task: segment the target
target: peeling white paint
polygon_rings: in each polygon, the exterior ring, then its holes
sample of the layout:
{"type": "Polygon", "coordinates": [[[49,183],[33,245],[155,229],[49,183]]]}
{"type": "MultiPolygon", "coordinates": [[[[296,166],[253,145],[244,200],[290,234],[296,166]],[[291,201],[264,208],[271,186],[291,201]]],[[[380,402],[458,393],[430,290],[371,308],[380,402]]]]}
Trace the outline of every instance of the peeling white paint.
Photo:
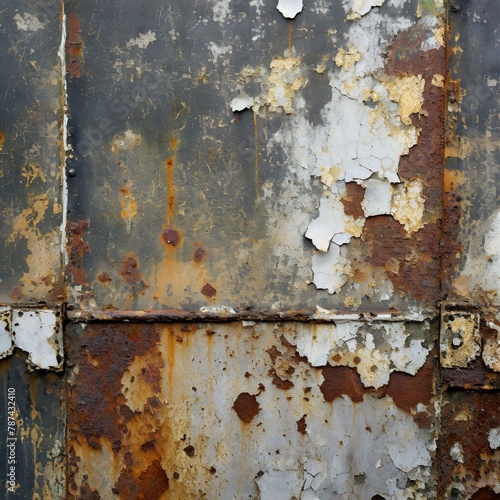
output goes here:
{"type": "Polygon", "coordinates": [[[129,48],[136,46],[141,49],[145,49],[153,42],[157,40],[155,32],[151,30],[144,34],[140,34],[136,39],[131,39],[126,43],[126,47],[129,48]]]}
{"type": "Polygon", "coordinates": [[[257,479],[257,484],[259,488],[260,496],[260,500],[288,500],[294,497],[299,499],[302,485],[301,475],[298,470],[282,470],[284,471],[270,469],[257,479]]]}
{"type": "MultiPolygon", "coordinates": [[[[306,357],[312,366],[324,366],[328,363],[333,366],[350,366],[357,370],[364,386],[378,388],[388,383],[390,375],[393,371],[400,371],[414,375],[423,366],[432,346],[422,339],[411,338],[411,333],[404,322],[382,323],[372,324],[368,326],[363,322],[349,321],[335,324],[323,325],[317,325],[313,336],[295,333],[286,337],[289,342],[296,346],[300,355],[306,357]]],[[[429,332],[429,322],[424,322],[421,327],[425,332],[429,332]]]]}
{"type": "Polygon", "coordinates": [[[292,19],[296,17],[303,9],[303,0],[279,0],[277,7],[278,11],[286,18],[292,19]]]}
{"type": "Polygon", "coordinates": [[[382,6],[386,0],[343,0],[343,4],[344,10],[348,13],[347,20],[355,20],[367,14],[372,8],[382,6]]]}
{"type": "Polygon", "coordinates": [[[488,441],[490,446],[492,450],[496,450],[500,448],[500,427],[495,427],[497,428],[492,428],[488,433],[488,441]]]}
{"type": "Polygon", "coordinates": [[[254,104],[254,99],[247,94],[247,93],[242,91],[238,97],[234,98],[231,102],[231,108],[233,112],[239,112],[252,107],[254,104]]]}
{"type": "Polygon", "coordinates": [[[332,189],[336,192],[329,192],[326,197],[320,198],[319,217],[310,223],[305,236],[310,239],[316,248],[322,252],[327,252],[331,242],[341,245],[349,242],[352,236],[360,237],[362,226],[364,221],[345,215],[336,185],[332,189]]]}
{"type": "Polygon", "coordinates": [[[25,13],[22,15],[17,13],[14,17],[18,30],[23,31],[31,32],[35,32],[41,29],[43,29],[46,23],[42,23],[37,17],[29,13],[25,13]]]}
{"type": "Polygon", "coordinates": [[[362,206],[365,216],[365,217],[391,213],[392,190],[391,185],[385,182],[374,179],[369,179],[363,183],[365,188],[365,194],[362,202],[362,206]]]}
{"type": "Polygon", "coordinates": [[[12,311],[12,333],[15,346],[27,353],[29,361],[35,366],[41,369],[59,369],[62,364],[62,358],[63,350],[61,321],[56,312],[51,310],[18,310],[16,309],[12,311]]]}
{"type": "Polygon", "coordinates": [[[332,242],[327,252],[314,251],[312,259],[312,268],[314,275],[314,283],[317,288],[326,290],[331,294],[338,293],[346,282],[351,270],[349,261],[346,255],[347,253],[346,246],[340,246],[332,242]]]}
{"type": "Polygon", "coordinates": [[[457,442],[451,447],[450,451],[450,455],[451,457],[455,462],[463,464],[464,462],[464,457],[463,448],[461,444],[462,443],[457,442]]]}
{"type": "MultiPolygon", "coordinates": [[[[216,65],[220,57],[232,53],[232,48],[230,45],[224,46],[220,46],[214,43],[215,42],[210,42],[209,45],[209,49],[212,53],[212,57],[209,61],[216,65]]],[[[227,58],[223,61],[223,65],[227,65],[227,58]]]]}

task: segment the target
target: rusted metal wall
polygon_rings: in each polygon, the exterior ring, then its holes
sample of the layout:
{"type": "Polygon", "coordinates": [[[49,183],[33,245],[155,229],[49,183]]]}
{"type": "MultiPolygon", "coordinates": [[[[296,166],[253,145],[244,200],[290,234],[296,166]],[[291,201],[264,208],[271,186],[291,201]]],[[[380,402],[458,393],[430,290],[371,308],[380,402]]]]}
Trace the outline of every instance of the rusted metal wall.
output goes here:
{"type": "Polygon", "coordinates": [[[446,216],[443,295],[448,312],[443,317],[441,352],[443,388],[447,388],[442,401],[442,431],[439,442],[441,474],[440,495],[451,498],[496,498],[500,493],[499,411],[500,407],[500,336],[498,252],[500,247],[498,242],[499,200],[498,189],[500,157],[499,139],[500,127],[500,37],[497,20],[500,13],[500,3],[489,0],[451,1],[450,12],[448,104],[446,163],[444,179],[444,195],[446,216]]]}
{"type": "Polygon", "coordinates": [[[116,1],[96,3],[68,0],[33,6],[15,3],[3,12],[5,36],[30,34],[4,51],[21,78],[45,64],[53,68],[54,77],[36,75],[12,108],[5,106],[5,120],[16,132],[9,158],[32,158],[21,144],[35,141],[46,158],[42,170],[18,170],[2,157],[2,172],[7,179],[1,212],[6,222],[2,250],[8,257],[2,272],[0,356],[13,354],[0,368],[7,392],[13,373],[22,379],[19,416],[31,412],[26,428],[34,435],[43,428],[41,461],[33,447],[19,455],[27,474],[16,495],[44,498],[105,499],[213,498],[308,499],[491,498],[499,494],[498,465],[500,443],[496,253],[496,180],[498,161],[498,33],[490,14],[499,11],[494,0],[464,0],[445,5],[442,0],[302,0],[116,1]],[[52,113],[28,120],[26,110],[33,93],[40,108],[52,113]],[[61,442],[67,424],[65,448],[51,454],[49,440],[61,442]],[[8,202],[21,175],[25,180],[15,202],[8,202]],[[50,260],[53,274],[40,274],[50,260]],[[64,370],[62,375],[28,370],[64,370]],[[66,471],[61,468],[61,453],[66,453],[66,471]],[[54,134],[41,142],[37,132],[54,134]],[[21,135],[18,122],[31,125],[21,135]]]}

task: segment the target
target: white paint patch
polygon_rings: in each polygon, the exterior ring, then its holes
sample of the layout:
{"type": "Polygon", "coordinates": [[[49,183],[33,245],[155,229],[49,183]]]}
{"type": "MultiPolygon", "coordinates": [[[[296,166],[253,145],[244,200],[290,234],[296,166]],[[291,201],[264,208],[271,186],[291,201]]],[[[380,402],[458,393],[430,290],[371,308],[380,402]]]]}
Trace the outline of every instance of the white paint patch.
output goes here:
{"type": "Polygon", "coordinates": [[[346,282],[351,270],[350,264],[347,258],[346,246],[340,246],[332,242],[327,253],[323,252],[315,251],[312,258],[312,268],[314,275],[314,283],[318,289],[325,289],[331,294],[338,293],[346,282]]]}
{"type": "Polygon", "coordinates": [[[238,97],[234,98],[231,102],[231,108],[233,112],[239,112],[252,107],[254,104],[254,99],[247,94],[243,90],[238,97]]]}
{"type": "Polygon", "coordinates": [[[14,17],[18,30],[22,31],[31,32],[35,32],[41,29],[43,29],[46,23],[42,23],[38,18],[31,14],[25,13],[21,16],[18,12],[14,17]]]}
{"type": "Polygon", "coordinates": [[[382,6],[386,0],[343,0],[343,4],[344,10],[348,13],[347,20],[353,20],[358,19],[363,16],[367,14],[372,8],[382,6]]]}
{"type": "Polygon", "coordinates": [[[232,308],[228,306],[205,306],[200,308],[200,311],[205,314],[223,314],[225,315],[236,314],[236,311],[232,308]]]}
{"type": "MultiPolygon", "coordinates": [[[[232,53],[232,47],[230,46],[219,46],[213,42],[209,42],[209,50],[210,50],[212,54],[212,58],[210,60],[213,64],[217,64],[219,57],[232,53]]],[[[227,60],[222,63],[224,64],[227,63],[227,60]]]]}
{"type": "Polygon", "coordinates": [[[292,19],[296,17],[303,9],[303,0],[279,0],[277,7],[278,11],[286,18],[292,19]]]}
{"type": "Polygon", "coordinates": [[[13,348],[13,344],[11,335],[10,330],[10,309],[7,307],[0,307],[0,359],[4,358],[11,353],[13,348]]]}
{"type": "Polygon", "coordinates": [[[300,494],[302,485],[301,474],[298,470],[291,469],[287,470],[269,470],[256,480],[259,490],[261,500],[288,500],[291,498],[300,498],[300,494]]]}
{"type": "Polygon", "coordinates": [[[345,215],[341,201],[339,196],[335,196],[339,193],[328,193],[327,197],[320,198],[319,217],[310,223],[305,236],[311,240],[316,248],[322,252],[328,252],[331,242],[341,245],[349,242],[352,236],[359,236],[361,233],[362,223],[350,216],[345,215]]]}
{"type": "Polygon", "coordinates": [[[365,192],[364,198],[361,205],[364,211],[365,217],[391,213],[392,190],[390,184],[374,179],[370,179],[364,182],[365,192]]]}
{"type": "Polygon", "coordinates": [[[231,0],[210,0],[213,4],[213,20],[220,23],[224,23],[230,15],[231,11],[230,4],[231,0]]]}
{"type": "Polygon", "coordinates": [[[450,451],[450,455],[451,457],[455,462],[463,464],[464,462],[464,457],[463,448],[461,444],[462,443],[457,442],[451,447],[450,451]]]}
{"type": "Polygon", "coordinates": [[[149,30],[146,34],[140,34],[137,38],[129,40],[126,44],[126,47],[129,48],[136,46],[141,49],[145,49],[153,42],[157,40],[156,35],[153,31],[149,30]]]}
{"type": "MultiPolygon", "coordinates": [[[[394,371],[400,371],[414,375],[423,365],[433,345],[426,345],[425,341],[411,338],[411,334],[405,322],[381,323],[366,324],[358,321],[347,321],[334,324],[317,325],[313,335],[306,335],[302,332],[285,335],[287,340],[297,347],[299,354],[306,357],[312,366],[324,366],[328,363],[333,366],[350,366],[357,370],[364,386],[378,388],[389,383],[390,374],[394,371]]],[[[421,327],[425,333],[429,331],[429,322],[423,322],[421,327]]]]}
{"type": "Polygon", "coordinates": [[[60,369],[62,362],[63,349],[62,334],[62,330],[60,318],[55,311],[49,310],[13,310],[12,315],[12,330],[14,342],[17,347],[28,353],[28,358],[31,363],[37,367],[43,369],[60,369]]]}
{"type": "Polygon", "coordinates": [[[488,434],[488,438],[489,444],[492,450],[496,450],[500,448],[500,427],[496,427],[491,429],[488,434]]]}

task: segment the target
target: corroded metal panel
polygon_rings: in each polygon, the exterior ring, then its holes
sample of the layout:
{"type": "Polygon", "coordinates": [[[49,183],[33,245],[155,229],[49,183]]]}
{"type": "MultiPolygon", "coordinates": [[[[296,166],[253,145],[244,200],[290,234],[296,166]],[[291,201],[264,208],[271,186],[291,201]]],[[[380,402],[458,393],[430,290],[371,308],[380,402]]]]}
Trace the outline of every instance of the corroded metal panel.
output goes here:
{"type": "Polygon", "coordinates": [[[500,304],[499,285],[500,281],[499,252],[500,217],[498,192],[500,156],[500,37],[497,20],[500,13],[500,4],[495,0],[471,0],[453,2],[450,14],[450,55],[448,99],[449,110],[447,148],[447,163],[445,173],[445,198],[447,205],[448,250],[444,258],[448,267],[446,292],[450,301],[468,302],[481,309],[491,319],[500,324],[500,318],[496,312],[500,304]]]}
{"type": "Polygon", "coordinates": [[[69,459],[68,498],[263,498],[329,499],[334,498],[435,498],[435,355],[428,354],[437,333],[436,324],[403,322],[343,322],[324,324],[238,322],[226,324],[205,323],[151,325],[114,323],[70,326],[68,334],[69,353],[68,444],[69,459]]]}
{"type": "Polygon", "coordinates": [[[69,299],[72,307],[89,311],[113,310],[256,311],[315,311],[317,305],[328,310],[396,311],[417,312],[433,310],[439,293],[442,164],[445,66],[443,6],[441,0],[311,1],[295,11],[285,0],[277,10],[277,2],[212,0],[206,2],[110,1],[93,5],[67,0],[67,66],[72,156],[69,160],[69,299]]]}
{"type": "Polygon", "coordinates": [[[61,301],[63,297],[62,254],[64,203],[62,195],[63,136],[62,131],[64,106],[61,50],[62,28],[60,16],[60,2],[56,0],[37,2],[3,0],[1,9],[0,38],[0,175],[0,303],[20,302],[61,301]]]}
{"type": "Polygon", "coordinates": [[[12,499],[52,500],[65,498],[66,478],[64,381],[62,375],[46,372],[33,372],[28,369],[25,354],[18,354],[0,361],[0,498],[12,499]]]}
{"type": "Polygon", "coordinates": [[[445,395],[442,408],[441,435],[439,441],[441,476],[439,492],[442,498],[465,499],[489,499],[498,498],[500,491],[500,423],[498,418],[500,410],[500,393],[470,392],[465,398],[463,392],[453,392],[445,395]]]}

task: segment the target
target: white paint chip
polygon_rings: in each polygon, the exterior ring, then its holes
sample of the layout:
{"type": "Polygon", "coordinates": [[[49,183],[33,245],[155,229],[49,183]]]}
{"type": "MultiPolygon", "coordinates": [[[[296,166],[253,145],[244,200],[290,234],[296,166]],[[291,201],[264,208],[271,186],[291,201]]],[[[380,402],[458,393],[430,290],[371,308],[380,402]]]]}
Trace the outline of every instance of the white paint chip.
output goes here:
{"type": "Polygon", "coordinates": [[[126,44],[127,49],[128,48],[135,46],[141,49],[145,49],[150,44],[156,40],[156,34],[151,30],[144,34],[140,34],[137,38],[129,40],[126,44]]]}
{"type": "Polygon", "coordinates": [[[233,112],[239,112],[252,107],[254,103],[254,99],[244,92],[241,92],[239,96],[235,98],[231,101],[231,108],[233,112]]]}
{"type": "Polygon", "coordinates": [[[33,15],[28,13],[25,13],[21,16],[18,12],[14,17],[17,27],[20,31],[33,32],[37,31],[44,28],[45,23],[40,22],[38,18],[33,15]]]}
{"type": "Polygon", "coordinates": [[[451,447],[450,451],[450,455],[452,459],[456,462],[463,464],[464,462],[464,458],[462,445],[458,442],[457,442],[451,447]]]}
{"type": "Polygon", "coordinates": [[[500,427],[496,427],[491,429],[488,434],[488,438],[489,444],[492,450],[496,450],[500,448],[500,427]]]}
{"type": "Polygon", "coordinates": [[[296,17],[303,9],[303,0],[279,0],[277,7],[278,11],[286,18],[292,19],[296,17]]]}
{"type": "Polygon", "coordinates": [[[57,369],[61,368],[63,352],[62,332],[60,316],[57,316],[57,312],[52,310],[13,310],[12,315],[12,330],[14,342],[17,347],[28,353],[28,358],[31,363],[37,367],[43,369],[57,369]]]}

